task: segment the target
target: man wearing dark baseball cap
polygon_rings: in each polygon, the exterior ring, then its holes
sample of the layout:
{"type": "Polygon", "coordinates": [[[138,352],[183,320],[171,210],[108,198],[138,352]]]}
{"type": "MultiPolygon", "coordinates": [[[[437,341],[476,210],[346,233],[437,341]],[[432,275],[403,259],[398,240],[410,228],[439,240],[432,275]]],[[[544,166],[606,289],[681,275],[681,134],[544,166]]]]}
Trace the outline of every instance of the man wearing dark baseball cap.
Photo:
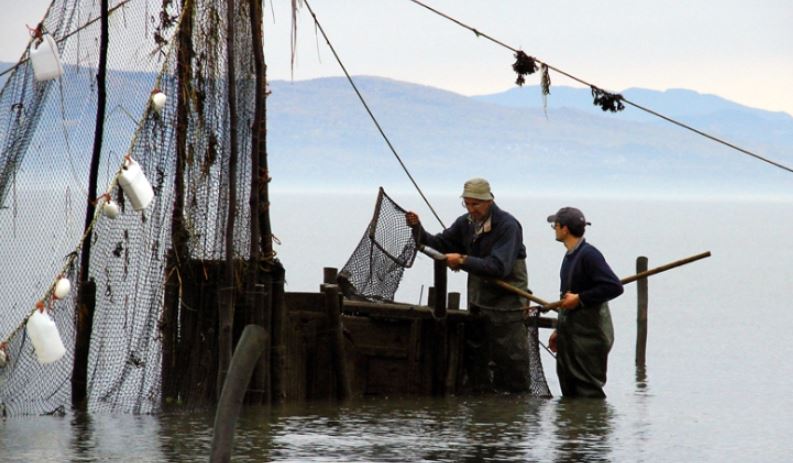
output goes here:
{"type": "Polygon", "coordinates": [[[556,353],[557,371],[563,395],[573,397],[606,397],[603,390],[607,377],[607,360],[614,336],[608,301],[622,294],[623,288],[619,279],[614,273],[599,250],[587,242],[583,237],[587,225],[591,225],[579,209],[572,207],[563,207],[547,218],[555,232],[556,240],[563,243],[567,251],[563,259],[560,272],[560,290],[561,300],[556,329],[551,335],[549,342],[550,349],[556,353]]]}

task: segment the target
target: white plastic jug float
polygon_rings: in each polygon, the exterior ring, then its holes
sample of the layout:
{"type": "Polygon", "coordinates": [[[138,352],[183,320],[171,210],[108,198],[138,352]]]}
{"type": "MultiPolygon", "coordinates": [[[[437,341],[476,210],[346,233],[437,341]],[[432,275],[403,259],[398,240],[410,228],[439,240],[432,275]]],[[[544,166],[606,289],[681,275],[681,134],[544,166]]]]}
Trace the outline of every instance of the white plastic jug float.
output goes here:
{"type": "Polygon", "coordinates": [[[58,78],[64,73],[58,52],[57,45],[51,35],[47,34],[43,34],[40,40],[34,40],[29,51],[30,58],[34,72],[34,76],[37,81],[46,81],[58,78]]]}
{"type": "Polygon", "coordinates": [[[119,179],[119,184],[129,199],[135,211],[139,211],[147,208],[154,196],[153,188],[145,176],[139,164],[130,157],[126,156],[119,179]]]}
{"type": "Polygon", "coordinates": [[[45,364],[54,362],[62,358],[66,351],[55,323],[46,310],[42,310],[36,309],[29,318],[26,325],[27,333],[33,345],[35,353],[39,362],[45,364]]]}

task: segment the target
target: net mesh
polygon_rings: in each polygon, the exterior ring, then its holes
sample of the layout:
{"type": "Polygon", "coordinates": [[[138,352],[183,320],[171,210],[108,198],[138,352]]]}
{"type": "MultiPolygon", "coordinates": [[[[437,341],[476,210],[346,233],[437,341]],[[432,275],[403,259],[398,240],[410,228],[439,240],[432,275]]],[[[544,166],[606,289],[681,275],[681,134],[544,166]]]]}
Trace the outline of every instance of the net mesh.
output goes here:
{"type": "MultiPolygon", "coordinates": [[[[97,214],[91,242],[89,279],[97,285],[88,367],[88,408],[145,413],[156,410],[160,402],[162,343],[159,328],[172,232],[176,184],[184,191],[182,221],[189,259],[223,259],[226,254],[224,229],[229,211],[235,210],[234,257],[246,259],[250,252],[250,157],[256,85],[248,1],[235,2],[234,62],[238,127],[232,138],[229,107],[226,2],[203,0],[127,0],[110,2],[106,114],[99,183],[121,206],[122,214],[113,220],[97,214]],[[114,181],[126,153],[139,162],[156,195],[151,205],[142,212],[135,212],[114,181]],[[230,178],[229,153],[234,139],[241,158],[236,166],[236,204],[233,210],[228,206],[230,178]],[[185,144],[182,177],[177,180],[177,126],[183,127],[185,144]],[[153,108],[149,94],[157,87],[169,97],[160,113],[153,108]],[[188,40],[177,41],[180,29],[188,40]],[[176,104],[181,93],[183,109],[176,104]]],[[[76,282],[75,256],[80,253],[88,196],[87,190],[97,108],[97,74],[100,52],[100,5],[96,0],[56,0],[51,4],[41,25],[57,42],[65,73],[57,80],[36,82],[27,49],[17,65],[6,73],[0,96],[0,222],[4,235],[0,248],[4,262],[0,269],[0,337],[9,361],[0,370],[0,410],[7,415],[54,413],[70,404],[77,290],[60,301],[50,296],[53,281],[61,274],[76,282]],[[68,353],[56,363],[41,365],[37,360],[23,324],[39,300],[48,306],[68,353]]]]}
{"type": "Polygon", "coordinates": [[[397,204],[380,188],[376,202],[374,215],[365,233],[355,250],[339,273],[338,280],[345,296],[349,298],[362,299],[373,301],[393,301],[405,268],[412,267],[416,254],[416,244],[405,218],[406,211],[397,204]]]}

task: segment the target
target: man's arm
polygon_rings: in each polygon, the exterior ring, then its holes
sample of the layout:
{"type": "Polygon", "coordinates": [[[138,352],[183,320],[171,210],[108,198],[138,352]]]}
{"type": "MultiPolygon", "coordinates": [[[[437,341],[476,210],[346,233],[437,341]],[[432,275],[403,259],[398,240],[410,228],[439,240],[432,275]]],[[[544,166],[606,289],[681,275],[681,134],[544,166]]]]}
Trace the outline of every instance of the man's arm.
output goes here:
{"type": "Polygon", "coordinates": [[[578,297],[583,305],[598,305],[613,299],[622,294],[624,290],[622,284],[608,264],[600,251],[593,247],[589,246],[586,253],[582,258],[582,268],[586,273],[591,283],[591,287],[579,293],[578,297]]]}

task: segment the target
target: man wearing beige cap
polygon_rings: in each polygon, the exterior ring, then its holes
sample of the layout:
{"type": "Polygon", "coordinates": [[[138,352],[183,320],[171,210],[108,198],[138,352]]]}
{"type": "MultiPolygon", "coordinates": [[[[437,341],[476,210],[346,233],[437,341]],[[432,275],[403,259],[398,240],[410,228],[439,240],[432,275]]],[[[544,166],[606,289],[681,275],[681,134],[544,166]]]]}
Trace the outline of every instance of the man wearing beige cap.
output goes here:
{"type": "Polygon", "coordinates": [[[474,389],[522,392],[530,390],[531,384],[528,333],[522,318],[522,309],[529,301],[492,283],[491,279],[501,279],[520,289],[528,290],[527,275],[525,260],[526,256],[521,225],[513,216],[496,205],[488,181],[481,178],[474,178],[465,182],[462,195],[463,206],[467,212],[456,219],[452,226],[433,236],[424,230],[416,213],[406,212],[407,224],[413,228],[417,243],[429,246],[445,254],[448,266],[454,270],[464,270],[468,273],[467,292],[468,307],[472,314],[481,316],[483,329],[478,343],[475,334],[472,339],[472,363],[469,367],[469,383],[474,389]]]}

